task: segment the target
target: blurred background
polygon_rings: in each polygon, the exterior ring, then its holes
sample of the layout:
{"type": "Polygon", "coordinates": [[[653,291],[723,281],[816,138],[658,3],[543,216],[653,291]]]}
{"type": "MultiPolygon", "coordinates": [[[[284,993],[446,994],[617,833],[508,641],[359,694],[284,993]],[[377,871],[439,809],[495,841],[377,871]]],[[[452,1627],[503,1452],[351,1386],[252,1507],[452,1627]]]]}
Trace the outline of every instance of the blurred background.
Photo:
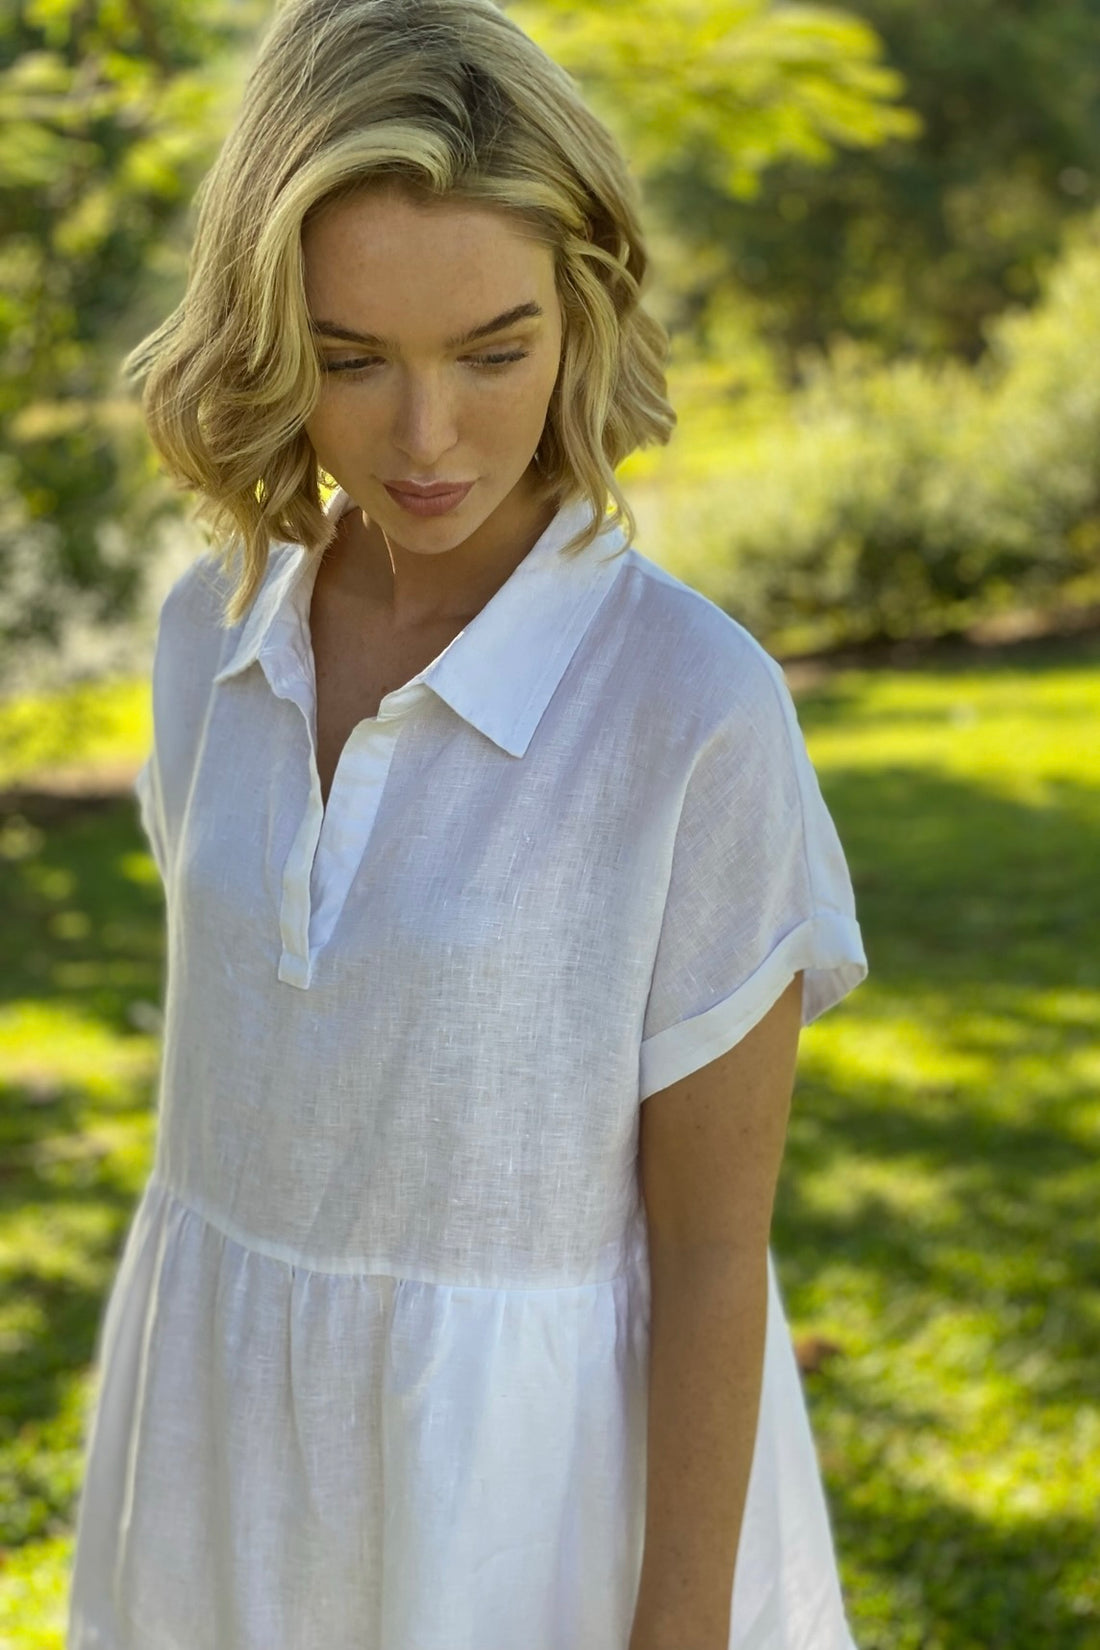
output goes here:
{"type": "MultiPolygon", "coordinates": [[[[639,519],[638,548],[719,603],[782,660],[852,869],[872,974],[859,993],[806,1032],[772,1239],[826,1481],[851,1624],[861,1650],[1095,1650],[1100,1644],[1100,1239],[1097,1226],[1100,1050],[1100,0],[859,0],[842,8],[738,0],[534,0],[503,7],[569,70],[625,148],[643,195],[654,269],[647,299],[672,335],[670,394],[681,420],[670,448],[629,459],[620,475],[639,519]]],[[[271,5],[257,0],[5,0],[0,7],[0,1644],[60,1650],[99,1319],[131,1212],[152,1162],[164,966],[163,897],[129,786],[152,738],[148,672],[160,600],[205,542],[157,467],[118,362],[182,295],[195,187],[218,149],[271,5]]]]}

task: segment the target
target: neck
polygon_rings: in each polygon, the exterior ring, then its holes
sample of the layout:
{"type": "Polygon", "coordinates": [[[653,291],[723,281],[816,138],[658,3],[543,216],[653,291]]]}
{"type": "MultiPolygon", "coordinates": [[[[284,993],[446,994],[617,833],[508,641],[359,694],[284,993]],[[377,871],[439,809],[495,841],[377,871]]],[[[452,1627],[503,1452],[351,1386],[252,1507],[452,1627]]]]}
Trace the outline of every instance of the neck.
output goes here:
{"type": "Polygon", "coordinates": [[[339,569],[335,571],[334,584],[368,599],[385,613],[395,632],[409,632],[435,625],[468,622],[500,588],[547,529],[557,513],[558,503],[533,496],[529,490],[517,488],[470,537],[451,549],[435,553],[411,550],[356,507],[344,518],[339,569]]]}

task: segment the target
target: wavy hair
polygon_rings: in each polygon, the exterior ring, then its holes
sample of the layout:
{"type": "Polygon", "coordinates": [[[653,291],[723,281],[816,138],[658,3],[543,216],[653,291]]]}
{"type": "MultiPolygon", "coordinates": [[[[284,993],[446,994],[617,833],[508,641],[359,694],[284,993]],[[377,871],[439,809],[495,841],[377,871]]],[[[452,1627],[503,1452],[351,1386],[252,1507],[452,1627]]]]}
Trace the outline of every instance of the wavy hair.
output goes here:
{"type": "Polygon", "coordinates": [[[666,394],[667,332],[640,302],[648,265],[635,186],[612,134],[585,104],[574,79],[491,0],[283,0],[259,46],[234,123],[195,197],[198,212],[185,295],[172,314],[125,357],[123,375],[142,384],[142,410],[151,440],[175,486],[200,495],[194,518],[212,529],[217,557],[227,566],[239,556],[222,618],[227,626],[240,621],[262,582],[273,542],[299,543],[319,555],[336,532],[322,504],[322,471],[304,427],[321,393],[324,372],[306,301],[301,234],[308,220],[330,201],[371,186],[402,189],[415,201],[459,200],[502,210],[555,254],[555,281],[563,316],[562,362],[534,461],[540,498],[590,501],[595,519],[562,550],[577,555],[597,537],[613,501],[612,525],[624,524],[629,545],[637,521],[616,482],[615,467],[637,447],[668,442],[677,420],[666,394]]]}

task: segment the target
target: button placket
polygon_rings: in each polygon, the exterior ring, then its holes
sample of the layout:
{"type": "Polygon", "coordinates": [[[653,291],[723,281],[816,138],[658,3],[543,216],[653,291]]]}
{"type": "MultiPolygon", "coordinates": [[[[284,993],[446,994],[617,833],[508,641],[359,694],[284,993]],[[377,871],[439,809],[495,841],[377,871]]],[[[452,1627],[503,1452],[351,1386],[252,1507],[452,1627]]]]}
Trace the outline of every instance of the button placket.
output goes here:
{"type": "Polygon", "coordinates": [[[277,977],[284,982],[304,989],[310,984],[312,969],[309,940],[311,871],[320,834],[322,818],[322,803],[319,782],[313,765],[309,799],[284,868],[280,909],[280,931],[282,948],[277,977]]]}
{"type": "MultiPolygon", "coordinates": [[[[372,833],[398,738],[412,707],[426,689],[417,679],[382,698],[376,718],[364,720],[352,731],[338,761],[327,804],[323,805],[311,725],[311,779],[309,799],[284,868],[280,921],[282,948],[277,978],[304,990],[311,984],[317,957],[330,939],[366,851],[372,833]]],[[[306,713],[306,708],[294,693],[289,693],[306,713]]]]}

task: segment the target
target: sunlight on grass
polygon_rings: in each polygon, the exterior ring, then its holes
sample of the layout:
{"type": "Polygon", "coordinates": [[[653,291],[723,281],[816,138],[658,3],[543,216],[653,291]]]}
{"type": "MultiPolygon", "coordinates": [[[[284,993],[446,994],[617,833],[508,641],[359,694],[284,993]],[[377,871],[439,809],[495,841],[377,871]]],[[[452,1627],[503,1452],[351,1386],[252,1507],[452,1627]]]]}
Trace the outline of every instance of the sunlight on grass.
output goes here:
{"type": "Polygon", "coordinates": [[[855,1078],[870,1081],[880,1080],[923,1094],[933,1091],[951,1091],[990,1080],[998,1066],[998,1059],[959,1046],[942,1019],[929,1017],[935,1006],[923,999],[919,1004],[894,1005],[895,1011],[876,1018],[872,1012],[828,1022],[824,1020],[805,1030],[800,1063],[803,1070],[832,1074],[838,1086],[855,1078]]]}
{"type": "Polygon", "coordinates": [[[980,668],[951,674],[838,672],[820,696],[809,696],[814,761],[823,772],[840,763],[847,767],[928,766],[972,779],[982,775],[996,790],[1037,807],[1058,806],[1058,794],[1046,782],[1063,777],[1100,779],[1100,740],[1082,749],[1081,734],[1097,713],[1098,690],[1089,672],[1056,670],[1046,674],[980,668]],[[859,711],[850,719],[842,713],[850,701],[859,711]]]}
{"type": "Polygon", "coordinates": [[[1100,1257],[1094,1167],[1100,1132],[1100,900],[1094,850],[1100,835],[1100,670],[1094,655],[1063,667],[986,665],[949,672],[839,673],[799,703],[808,743],[849,855],[873,974],[865,988],[805,1033],[774,1235],[792,1326],[829,1336],[843,1351],[806,1388],[829,1490],[854,1635],[862,1650],[1049,1643],[1076,1650],[1100,1641],[1100,1589],[1095,1562],[1096,1505],[1100,1505],[1100,1414],[1094,1373],[1100,1362],[1100,1257]],[[896,1584],[900,1575],[920,1579],[910,1594],[896,1584]]]}
{"type": "Polygon", "coordinates": [[[0,1643],[10,1650],[59,1650],[63,1640],[67,1603],[68,1577],[72,1561],[73,1535],[67,1534],[43,1539],[25,1547],[12,1549],[7,1555],[0,1584],[0,1643]]]}
{"type": "Polygon", "coordinates": [[[155,1052],[151,1039],[128,1036],[121,1039],[100,1021],[77,1011],[63,999],[52,1002],[15,1002],[0,1009],[0,1077],[5,1083],[18,1084],[46,1075],[56,1083],[77,1086],[88,1099],[109,1102],[122,1081],[147,1077],[155,1052]]]}
{"type": "MultiPolygon", "coordinates": [[[[107,1210],[88,1204],[83,1198],[65,1202],[53,1197],[39,1204],[28,1202],[0,1221],[0,1268],[6,1269],[20,1263],[25,1266],[28,1253],[33,1253],[32,1271],[39,1280],[64,1279],[69,1283],[101,1285],[103,1279],[101,1267],[88,1265],[85,1250],[91,1245],[99,1247],[113,1235],[114,1223],[107,1210]]],[[[104,1138],[101,1151],[90,1155],[106,1158],[110,1142],[104,1138]]],[[[86,1186],[92,1183],[93,1177],[90,1173],[80,1182],[86,1186]]]]}
{"type": "Polygon", "coordinates": [[[0,702],[0,787],[30,781],[43,769],[132,757],[140,761],[152,740],[152,715],[149,682],[126,680],[105,682],[93,681],[63,694],[38,698],[18,698],[0,702]]]}

